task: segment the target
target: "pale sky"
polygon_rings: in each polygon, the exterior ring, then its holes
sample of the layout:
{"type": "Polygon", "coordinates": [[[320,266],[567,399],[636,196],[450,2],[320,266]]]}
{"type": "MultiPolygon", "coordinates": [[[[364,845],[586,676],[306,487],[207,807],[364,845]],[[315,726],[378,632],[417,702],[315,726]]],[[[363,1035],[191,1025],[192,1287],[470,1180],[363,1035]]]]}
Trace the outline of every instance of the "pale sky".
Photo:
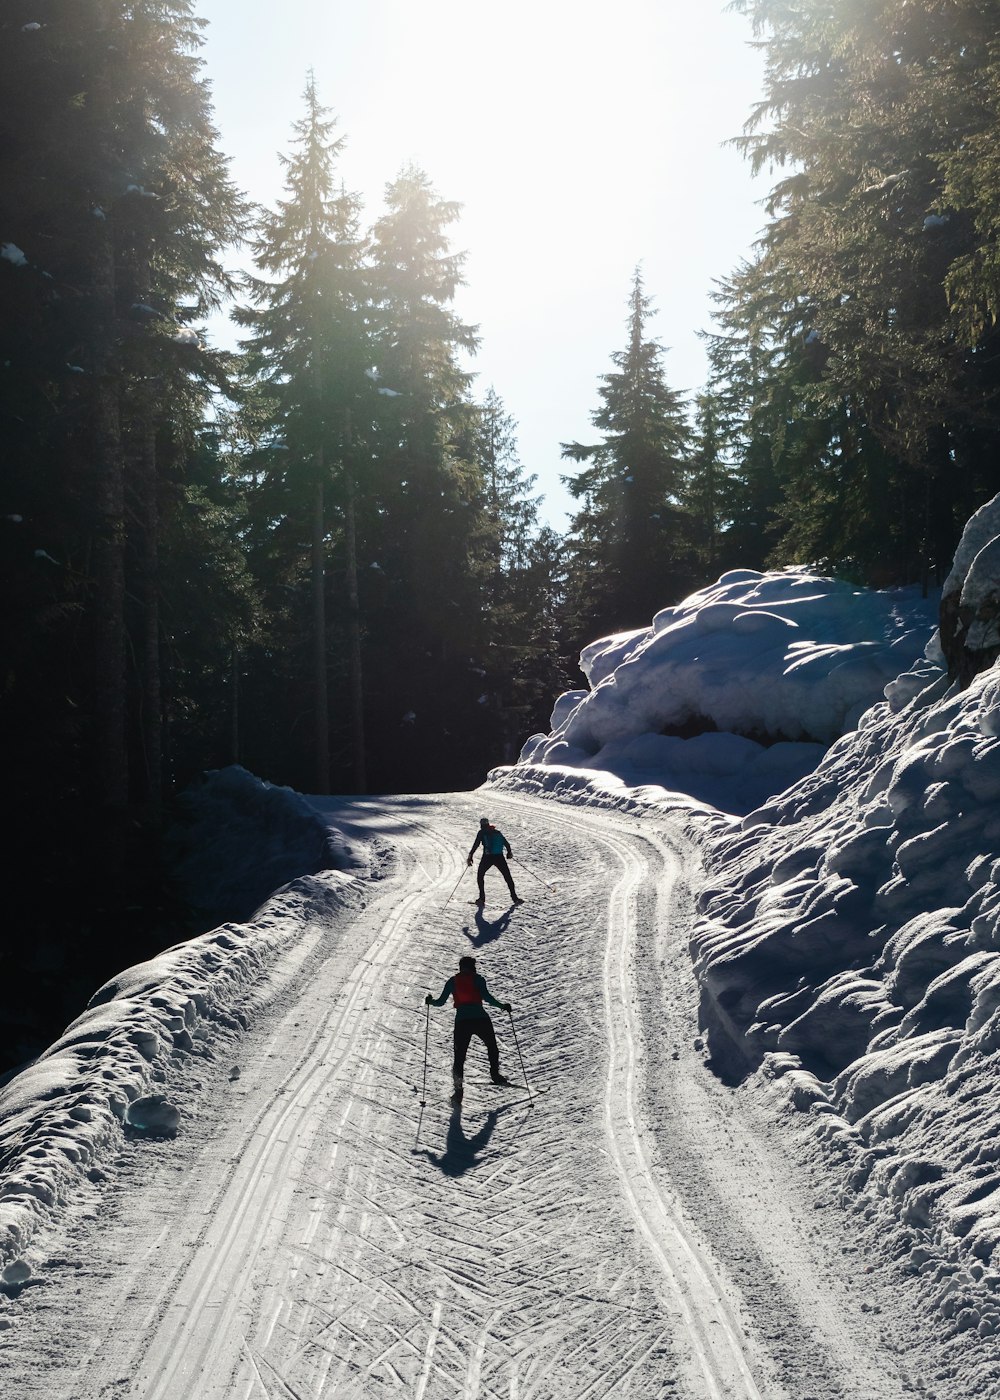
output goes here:
{"type": "MultiPolygon", "coordinates": [[[[521,460],[546,496],[542,517],[562,531],[572,502],[558,478],[573,467],[560,459],[560,441],[595,439],[589,414],[598,407],[598,378],[610,368],[610,353],[626,345],[627,296],[637,262],[656,310],[646,329],[669,348],[663,364],[671,388],[696,393],[706,378],[705,355],[696,333],[711,326],[710,284],[734,269],[764,224],[765,181],[752,182],[746,162],[724,142],[737,135],[762,91],[762,69],[744,17],[724,12],[722,0],[421,0],[361,0],[349,7],[334,0],[199,0],[198,13],[210,22],[204,54],[222,148],[232,159],[233,177],[253,199],[269,205],[283,190],[277,151],[288,151],[309,68],[347,143],[339,168],[346,187],[363,195],[366,225],[380,216],[385,185],[411,160],[425,171],[441,196],[464,206],[451,232],[453,250],[468,253],[457,311],[481,330],[482,350],[471,364],[480,398],[492,384],[516,421],[521,460]]],[[[232,344],[234,334],[214,325],[216,339],[232,344]]]]}

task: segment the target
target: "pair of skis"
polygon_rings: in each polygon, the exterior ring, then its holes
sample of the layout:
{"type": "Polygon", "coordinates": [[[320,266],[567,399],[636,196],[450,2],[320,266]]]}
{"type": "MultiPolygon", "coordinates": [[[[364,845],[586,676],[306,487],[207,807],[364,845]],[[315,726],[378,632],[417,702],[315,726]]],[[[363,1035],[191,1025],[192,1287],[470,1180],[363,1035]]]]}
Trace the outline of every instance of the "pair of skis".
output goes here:
{"type": "MultiPolygon", "coordinates": [[[[425,1107],[427,1100],[426,1090],[429,1037],[429,1020],[430,1004],[425,1006],[425,1044],[423,1068],[423,1087],[420,1102],[420,1107],[425,1107]]],[[[509,1017],[511,1031],[517,1052],[524,1081],[523,1085],[513,1085],[513,1087],[523,1087],[529,1097],[530,1102],[533,1098],[533,1091],[527,1081],[527,1076],[514,1025],[512,1010],[508,1009],[507,1013],[509,1017]]],[[[496,1085],[493,1087],[508,1087],[496,1085]]]]}
{"type": "MultiPolygon", "coordinates": [[[[529,873],[536,880],[550,891],[555,892],[556,887],[550,884],[537,875],[531,868],[517,858],[511,857],[514,861],[529,873]]],[[[444,909],[449,904],[457,891],[460,884],[467,870],[472,868],[470,863],[462,872],[456,884],[445,902],[444,909]]],[[[477,904],[480,901],[470,901],[477,904]]]]}

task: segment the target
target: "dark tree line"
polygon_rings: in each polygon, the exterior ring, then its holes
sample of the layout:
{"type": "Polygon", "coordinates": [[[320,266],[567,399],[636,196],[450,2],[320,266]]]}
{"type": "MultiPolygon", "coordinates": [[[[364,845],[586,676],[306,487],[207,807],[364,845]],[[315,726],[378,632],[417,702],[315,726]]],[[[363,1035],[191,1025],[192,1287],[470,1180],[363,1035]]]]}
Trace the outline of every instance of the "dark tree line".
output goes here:
{"type": "Polygon", "coordinates": [[[6,1019],[24,1014],[28,1046],[43,1003],[75,1007],[104,975],[186,928],[159,870],[164,802],[200,771],[238,761],[264,778],[308,791],[412,791],[473,786],[547,722],[553,697],[576,680],[575,653],[601,632],[633,628],[726,569],[803,562],[874,584],[940,579],[966,517],[1000,486],[997,312],[1000,306],[999,3],[738,0],[766,54],[766,93],[741,140],[750,161],[774,174],[766,228],[750,259],[718,281],[708,386],[688,395],[669,386],[641,273],[627,290],[622,341],[597,385],[593,441],[562,446],[575,510],[565,538],[540,525],[535,477],[519,458],[515,424],[496,391],[479,392],[467,367],[479,338],[454,310],[464,262],[450,242],[459,212],[418,168],[406,167],[386,187],[383,213],[372,220],[341,177],[342,137],[310,77],[283,161],[284,191],[273,209],[255,209],[230,181],[199,60],[201,23],[190,0],[8,0],[0,20],[0,566],[5,599],[0,706],[16,828],[9,843],[11,920],[24,934],[5,953],[6,1019]],[[229,305],[244,335],[238,352],[221,354],[204,343],[205,317],[229,305]],[[233,277],[226,260],[235,246],[251,249],[254,273],[233,277]]]}
{"type": "Polygon", "coordinates": [[[719,333],[710,339],[713,384],[736,473],[731,525],[743,548],[778,563],[806,559],[870,582],[934,582],[947,573],[959,531],[971,512],[1000,487],[1000,338],[997,331],[1000,176],[996,150],[1000,96],[1000,5],[980,0],[884,0],[870,4],[737,0],[735,7],[750,17],[766,58],[766,92],[740,143],[755,167],[774,174],[766,228],[754,257],[717,286],[719,333]]]}

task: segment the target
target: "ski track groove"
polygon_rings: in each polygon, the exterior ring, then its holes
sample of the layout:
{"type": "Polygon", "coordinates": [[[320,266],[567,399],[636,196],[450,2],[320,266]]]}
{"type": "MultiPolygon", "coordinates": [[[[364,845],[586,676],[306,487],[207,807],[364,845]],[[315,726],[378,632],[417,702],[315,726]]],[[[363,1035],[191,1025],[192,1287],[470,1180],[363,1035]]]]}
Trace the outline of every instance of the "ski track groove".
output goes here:
{"type": "MultiPolygon", "coordinates": [[[[154,1367],[142,1400],[180,1396],[185,1392],[182,1374],[197,1375],[200,1363],[211,1348],[215,1328],[202,1325],[213,1287],[228,1264],[233,1275],[239,1271],[230,1262],[248,1231],[252,1234],[267,1206],[267,1195],[260,1192],[255,1209],[249,1202],[259,1179],[276,1177],[292,1152],[275,1152],[275,1147],[290,1147],[290,1141],[282,1132],[297,1116],[304,1116],[309,1109],[299,1109],[296,1099],[308,1089],[304,1102],[317,1095],[318,1086],[337,1077],[352,1053],[357,1037],[350,1034],[350,1025],[357,1022],[357,1008],[370,993],[375,973],[385,966],[394,942],[391,936],[382,941],[377,955],[366,963],[347,993],[343,1007],[331,1009],[332,1028],[320,1033],[333,1055],[332,1065],[310,1054],[285,1080],[297,1085],[267,1134],[257,1125],[233,1176],[243,1178],[237,1197],[213,1223],[224,1240],[222,1249],[208,1257],[203,1249],[196,1254],[188,1273],[193,1285],[184,1309],[189,1324],[178,1329],[187,1334],[184,1346],[175,1345],[175,1328],[159,1329],[145,1360],[154,1367]],[[228,1242],[222,1230],[228,1225],[228,1242]]],[[[400,935],[411,907],[420,902],[421,892],[419,888],[406,895],[390,920],[390,934],[400,935]]],[[[257,1252],[253,1245],[245,1245],[244,1271],[248,1271],[257,1252]]],[[[226,1320],[238,1304],[233,1294],[222,1315],[226,1320]]],[[[354,1105],[347,1103],[341,1122],[345,1123],[354,1105]]]]}
{"type": "MultiPolygon", "coordinates": [[[[93,1388],[53,1393],[52,1400],[94,1400],[113,1391],[136,1400],[274,1400],[274,1388],[296,1400],[411,1400],[676,1400],[762,1400],[726,1288],[651,1170],[641,1124],[638,1008],[629,977],[638,895],[673,858],[654,835],[626,823],[504,795],[494,801],[510,838],[536,865],[554,851],[574,873],[557,891],[534,889],[548,907],[534,911],[530,901],[481,948],[470,918],[447,906],[479,799],[421,799],[434,824],[412,821],[372,804],[355,804],[419,835],[420,849],[393,883],[373,888],[356,923],[360,955],[340,964],[336,947],[271,1035],[277,1086],[252,1120],[225,1125],[216,1151],[225,1168],[205,1191],[205,1213],[188,1248],[167,1239],[173,1263],[144,1294],[146,1335],[136,1335],[124,1298],[89,1345],[88,1364],[114,1335],[117,1354],[86,1377],[93,1388]],[[418,1110],[413,1092],[424,1053],[423,989],[436,990],[470,942],[497,996],[513,993],[515,1020],[496,1018],[505,1069],[520,1069],[512,1033],[516,1028],[528,1084],[560,1089],[546,1098],[500,1099],[487,1085],[481,1047],[473,1043],[461,1112],[436,1098],[450,1068],[450,1015],[431,1016],[427,1108],[418,1110]]],[[[266,1085],[263,1044],[258,1079],[266,1085]]]]}

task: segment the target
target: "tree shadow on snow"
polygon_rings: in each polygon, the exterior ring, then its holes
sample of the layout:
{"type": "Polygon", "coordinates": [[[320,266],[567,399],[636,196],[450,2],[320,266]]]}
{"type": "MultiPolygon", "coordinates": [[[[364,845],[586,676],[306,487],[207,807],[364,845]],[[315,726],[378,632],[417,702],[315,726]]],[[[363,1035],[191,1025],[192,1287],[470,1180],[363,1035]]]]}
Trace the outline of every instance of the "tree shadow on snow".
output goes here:
{"type": "Polygon", "coordinates": [[[486,918],[481,909],[477,909],[474,917],[477,931],[474,935],[466,925],[463,931],[473,947],[480,947],[499,938],[509,925],[511,916],[511,910],[505,911],[499,918],[491,920],[486,918]]]}
{"type": "Polygon", "coordinates": [[[481,1153],[485,1151],[496,1127],[502,1108],[489,1111],[482,1127],[473,1136],[466,1136],[461,1121],[461,1105],[454,1105],[449,1122],[444,1153],[434,1152],[428,1149],[414,1149],[415,1155],[423,1155],[446,1176],[459,1177],[479,1163],[481,1153]]]}

